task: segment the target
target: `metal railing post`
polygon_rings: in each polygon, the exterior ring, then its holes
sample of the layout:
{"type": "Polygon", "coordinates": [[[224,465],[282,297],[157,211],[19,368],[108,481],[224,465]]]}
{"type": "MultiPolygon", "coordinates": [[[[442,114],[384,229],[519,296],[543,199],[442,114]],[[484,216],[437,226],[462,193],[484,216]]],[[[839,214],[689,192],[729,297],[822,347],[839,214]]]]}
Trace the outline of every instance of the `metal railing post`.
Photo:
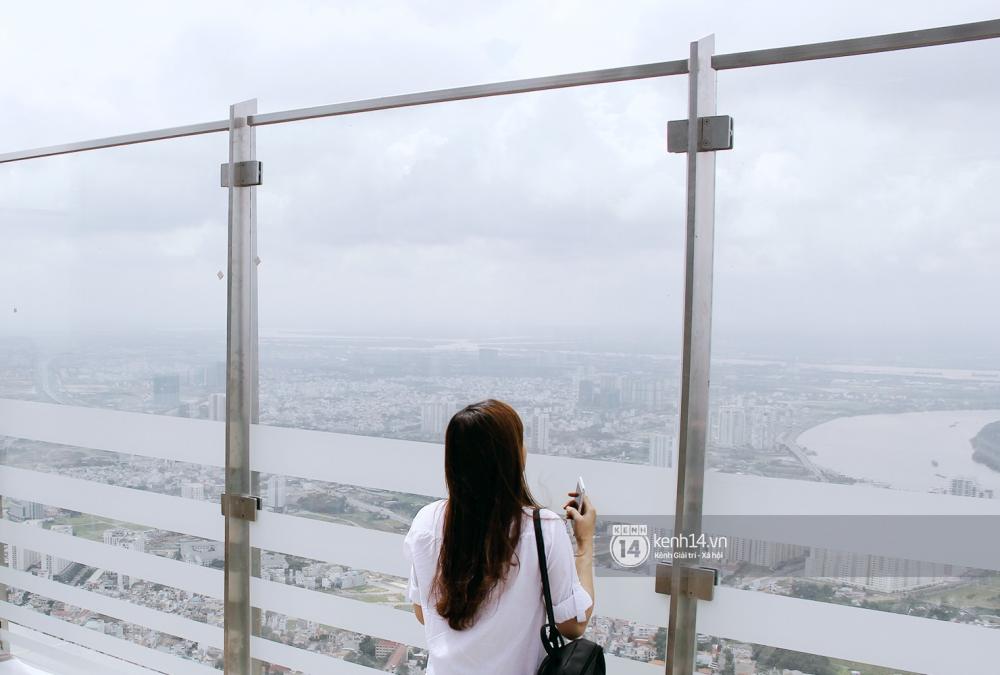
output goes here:
{"type": "MultiPolygon", "coordinates": [[[[8,566],[8,559],[10,555],[10,544],[2,544],[0,547],[0,566],[8,566]]],[[[0,660],[4,660],[10,656],[10,645],[6,639],[0,637],[0,660]]],[[[0,601],[6,602],[8,599],[8,587],[4,584],[0,584],[0,601]]],[[[0,630],[9,631],[9,621],[5,618],[0,616],[0,630]]],[[[3,496],[0,494],[0,518],[3,518],[3,496]]]]}
{"type": "MultiPolygon", "coordinates": [[[[701,119],[716,115],[716,73],[711,63],[714,46],[714,35],[691,44],[689,67],[689,101],[687,127],[687,147],[686,242],[682,369],[675,525],[675,533],[697,533],[701,532],[708,414],[712,305],[715,184],[715,151],[701,151],[701,119]]],[[[695,669],[698,600],[693,593],[683,592],[697,560],[673,559],[670,601],[666,672],[675,675],[690,675],[695,669]]]]}
{"type": "Polygon", "coordinates": [[[247,124],[247,118],[257,111],[256,99],[231,105],[229,125],[229,161],[223,168],[223,185],[229,188],[227,311],[226,443],[225,493],[222,498],[225,519],[224,630],[224,671],[226,675],[251,675],[250,645],[253,626],[250,593],[251,560],[250,521],[254,519],[257,505],[253,503],[250,463],[250,427],[256,412],[257,347],[256,228],[256,186],[261,180],[255,152],[255,130],[247,124]],[[256,179],[250,175],[255,167],[256,179]]]}

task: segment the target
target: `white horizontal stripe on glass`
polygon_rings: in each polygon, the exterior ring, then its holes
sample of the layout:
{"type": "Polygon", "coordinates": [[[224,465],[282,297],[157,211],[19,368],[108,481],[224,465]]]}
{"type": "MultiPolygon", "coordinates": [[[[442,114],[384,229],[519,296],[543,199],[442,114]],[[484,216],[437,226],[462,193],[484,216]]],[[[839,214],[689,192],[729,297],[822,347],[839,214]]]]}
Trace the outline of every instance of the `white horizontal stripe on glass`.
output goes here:
{"type": "Polygon", "coordinates": [[[26,500],[100,516],[119,521],[191,535],[217,541],[222,541],[224,519],[218,504],[99,483],[53,474],[0,465],[0,494],[20,500],[26,500]]]}
{"type": "Polygon", "coordinates": [[[251,638],[251,656],[255,659],[297,670],[312,675],[371,675],[376,671],[367,667],[345,661],[344,660],[255,636],[251,638]]]}
{"type": "Polygon", "coordinates": [[[399,577],[408,577],[410,567],[403,557],[403,535],[266,511],[258,512],[258,520],[251,524],[251,545],[258,548],[389,574],[399,577]]]}
{"type": "Polygon", "coordinates": [[[177,637],[221,649],[223,645],[223,635],[222,628],[189,619],[180,615],[163,612],[147,607],[34,575],[7,567],[0,567],[0,583],[118,619],[177,637]]]}
{"type": "MultiPolygon", "coordinates": [[[[412,611],[398,610],[389,606],[370,603],[256,578],[251,578],[251,599],[253,606],[293,617],[362,633],[372,636],[419,647],[425,646],[424,627],[417,621],[412,611]]],[[[401,603],[409,605],[405,598],[401,603]]]]}
{"type": "Polygon", "coordinates": [[[6,602],[0,600],[0,615],[12,622],[74,643],[173,675],[218,675],[219,671],[211,667],[184,659],[125,640],[114,637],[6,602]]]}
{"type": "Polygon", "coordinates": [[[12,654],[28,663],[46,662],[38,664],[54,673],[78,673],[82,675],[91,675],[95,672],[123,675],[153,675],[155,671],[58,639],[16,624],[10,624],[14,631],[0,630],[0,638],[8,641],[13,645],[12,654]]]}
{"type": "Polygon", "coordinates": [[[698,633],[915,672],[934,674],[982,673],[987,664],[993,664],[1000,649],[1000,630],[788,597],[759,592],[719,587],[713,601],[699,603],[697,629],[698,633]]]}
{"type": "Polygon", "coordinates": [[[0,399],[0,434],[39,441],[216,466],[224,466],[225,438],[225,426],[223,422],[106,409],[7,399],[0,399]]]}
{"type": "Polygon", "coordinates": [[[90,566],[119,572],[149,581],[219,599],[223,596],[223,571],[150,554],[107,545],[103,543],[6,520],[0,520],[0,541],[15,544],[33,551],[57,555],[62,558],[90,566]]]}

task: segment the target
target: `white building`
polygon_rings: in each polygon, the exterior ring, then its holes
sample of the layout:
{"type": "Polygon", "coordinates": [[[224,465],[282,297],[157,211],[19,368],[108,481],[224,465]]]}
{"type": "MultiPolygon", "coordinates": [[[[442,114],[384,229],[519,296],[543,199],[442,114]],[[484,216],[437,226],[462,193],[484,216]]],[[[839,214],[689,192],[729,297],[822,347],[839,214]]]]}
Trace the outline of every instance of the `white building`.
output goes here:
{"type": "Polygon", "coordinates": [[[187,499],[204,500],[204,485],[197,483],[186,483],[181,486],[181,497],[187,499]]]}
{"type": "MultiPolygon", "coordinates": [[[[104,531],[102,537],[104,544],[124,548],[142,553],[146,551],[146,533],[133,531],[125,528],[112,528],[104,531]]],[[[131,586],[131,581],[128,575],[117,573],[119,591],[127,589],[131,586]]]]}
{"type": "Polygon", "coordinates": [[[525,442],[526,448],[530,451],[540,453],[545,453],[549,451],[550,445],[549,435],[550,423],[550,413],[546,410],[535,408],[532,414],[525,416],[524,423],[525,442]]]}
{"type": "Polygon", "coordinates": [[[742,562],[774,570],[784,563],[803,556],[807,551],[806,547],[782,543],[759,540],[742,537],[727,536],[726,558],[731,562],[742,562]]]}
{"type": "Polygon", "coordinates": [[[25,501],[21,502],[15,502],[10,504],[7,509],[9,519],[16,521],[22,521],[39,520],[44,518],[44,509],[43,505],[35,502],[25,501]]]}
{"type": "Polygon", "coordinates": [[[279,512],[284,512],[287,504],[287,478],[282,475],[271,475],[268,480],[268,489],[266,505],[273,510],[279,512]]]}
{"type": "MultiPolygon", "coordinates": [[[[30,550],[20,546],[9,544],[7,546],[7,561],[9,566],[20,571],[26,571],[41,561],[41,556],[38,552],[30,550]]],[[[37,527],[42,528],[44,521],[39,519],[25,521],[28,526],[37,527]]]]}
{"type": "Polygon", "coordinates": [[[833,551],[820,548],[812,548],[806,560],[805,573],[807,577],[820,578],[883,593],[901,592],[934,585],[956,575],[958,571],[950,565],[909,560],[876,555],[833,551]]]}
{"type": "Polygon", "coordinates": [[[226,418],[226,394],[214,393],[209,395],[209,419],[216,421],[224,421],[226,418]]]}
{"type": "Polygon", "coordinates": [[[444,433],[451,418],[458,409],[457,405],[452,401],[445,400],[425,403],[421,405],[421,431],[427,433],[440,434],[444,433]]]}
{"type": "Polygon", "coordinates": [[[673,436],[665,433],[659,433],[650,435],[649,442],[649,462],[652,466],[665,467],[671,467],[672,463],[674,440],[673,436]]]}
{"type": "MultiPolygon", "coordinates": [[[[72,561],[55,556],[51,554],[44,554],[41,558],[41,562],[42,570],[51,578],[65,571],[72,563],[72,561]]],[[[52,525],[50,529],[53,532],[72,536],[74,532],[72,525],[52,525]]]]}
{"type": "Polygon", "coordinates": [[[967,477],[959,476],[950,479],[948,490],[951,495],[991,499],[995,497],[993,489],[983,489],[975,479],[967,477]]]}
{"type": "Polygon", "coordinates": [[[332,576],[332,581],[334,586],[343,589],[347,589],[365,585],[368,581],[367,574],[357,570],[351,570],[345,572],[339,573],[332,576]]]}
{"type": "Polygon", "coordinates": [[[8,562],[9,566],[16,570],[25,571],[40,562],[40,556],[38,552],[32,551],[16,545],[8,545],[8,562]]]}

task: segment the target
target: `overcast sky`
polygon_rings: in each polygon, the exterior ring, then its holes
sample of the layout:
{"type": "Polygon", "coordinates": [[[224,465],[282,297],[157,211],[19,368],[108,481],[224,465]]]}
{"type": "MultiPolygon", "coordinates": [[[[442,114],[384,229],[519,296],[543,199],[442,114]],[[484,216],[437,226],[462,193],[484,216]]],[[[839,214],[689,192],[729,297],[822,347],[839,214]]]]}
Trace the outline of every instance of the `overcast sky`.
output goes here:
{"type": "MultiPolygon", "coordinates": [[[[313,121],[258,129],[258,154],[266,168],[259,194],[260,308],[264,334],[292,331],[463,336],[590,335],[647,340],[673,348],[680,331],[684,157],[665,153],[666,122],[686,116],[686,78],[677,77],[313,121]]],[[[1000,276],[1000,138],[994,130],[1000,96],[1000,40],[864,57],[726,72],[719,76],[719,112],[735,117],[736,149],[719,155],[715,343],[728,353],[969,362],[997,367],[1000,276]]],[[[222,118],[231,102],[256,97],[262,112],[436,88],[682,58],[690,41],[713,32],[720,53],[999,18],[996,2],[544,2],[366,2],[215,3],[9,3],[0,10],[0,152],[222,118]]],[[[214,135],[0,166],[0,335],[46,330],[224,328],[226,217],[226,192],[218,187],[218,166],[226,157],[226,137],[214,135]]]]}

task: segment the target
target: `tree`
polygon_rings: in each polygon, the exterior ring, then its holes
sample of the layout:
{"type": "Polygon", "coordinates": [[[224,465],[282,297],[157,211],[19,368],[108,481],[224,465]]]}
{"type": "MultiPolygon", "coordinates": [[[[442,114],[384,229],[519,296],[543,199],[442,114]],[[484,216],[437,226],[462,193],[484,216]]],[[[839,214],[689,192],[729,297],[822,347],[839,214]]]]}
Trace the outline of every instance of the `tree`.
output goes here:
{"type": "Polygon", "coordinates": [[[657,631],[654,638],[654,644],[656,652],[656,658],[660,660],[665,660],[666,638],[666,629],[661,627],[657,631]]]}

